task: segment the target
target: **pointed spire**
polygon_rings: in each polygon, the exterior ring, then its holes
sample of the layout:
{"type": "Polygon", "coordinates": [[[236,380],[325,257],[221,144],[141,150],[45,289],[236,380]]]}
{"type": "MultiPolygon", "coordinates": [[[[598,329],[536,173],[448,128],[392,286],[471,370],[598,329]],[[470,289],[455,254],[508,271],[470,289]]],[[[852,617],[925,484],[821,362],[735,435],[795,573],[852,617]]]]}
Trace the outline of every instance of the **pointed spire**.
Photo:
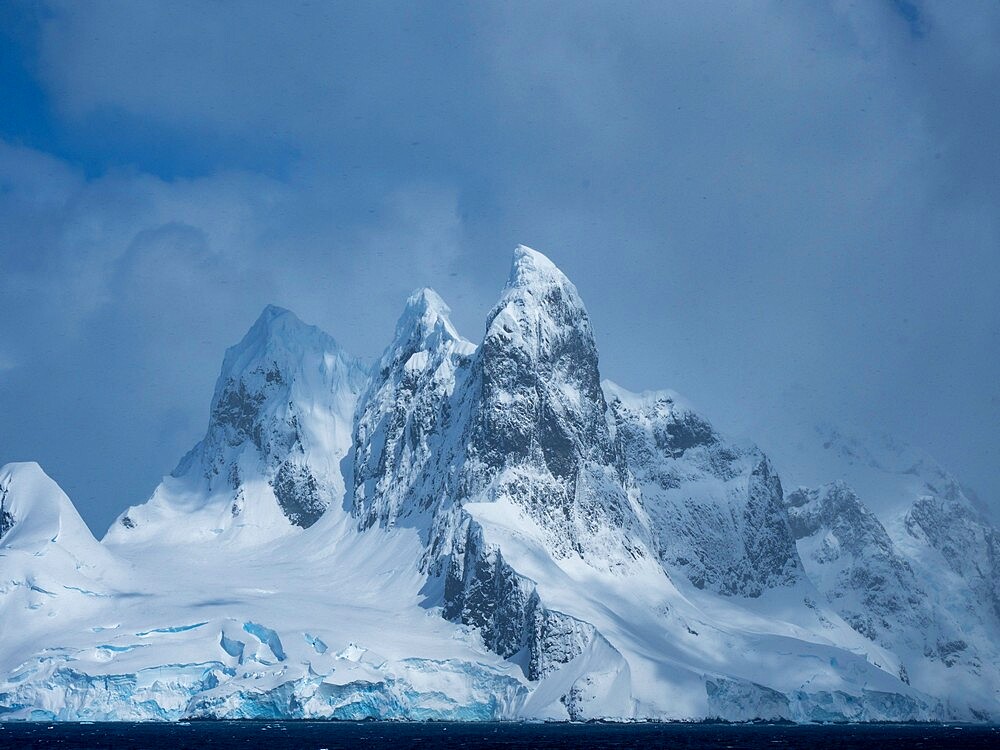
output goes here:
{"type": "Polygon", "coordinates": [[[457,339],[461,338],[450,320],[451,309],[432,288],[424,287],[412,292],[396,325],[396,340],[401,343],[416,338],[423,341],[437,332],[450,339],[457,339]]]}
{"type": "Polygon", "coordinates": [[[434,349],[446,343],[455,342],[461,344],[463,348],[473,346],[464,340],[450,321],[450,309],[440,296],[432,289],[425,287],[413,292],[407,300],[404,309],[397,322],[393,341],[383,355],[381,363],[383,368],[391,365],[397,361],[404,361],[417,351],[434,349]]]}
{"type": "Polygon", "coordinates": [[[523,335],[534,338],[538,335],[538,324],[574,327],[588,339],[592,334],[586,309],[575,286],[557,266],[545,255],[524,245],[518,245],[514,251],[509,278],[498,302],[494,307],[487,319],[487,339],[498,325],[503,329],[523,328],[523,335]]]}
{"type": "Polygon", "coordinates": [[[559,268],[544,254],[524,245],[518,245],[514,250],[510,273],[500,301],[501,307],[508,298],[519,296],[526,292],[540,300],[544,299],[544,292],[556,288],[563,292],[558,296],[573,306],[583,308],[583,303],[575,286],[559,268]]]}
{"type": "Polygon", "coordinates": [[[239,342],[226,351],[220,376],[220,383],[231,377],[237,378],[246,371],[260,365],[269,366],[275,363],[280,367],[292,367],[300,358],[303,352],[335,352],[347,361],[351,357],[344,353],[335,340],[321,329],[305,323],[292,312],[276,305],[269,304],[262,311],[256,320],[239,342]]]}
{"type": "Polygon", "coordinates": [[[561,270],[545,255],[525,245],[518,245],[514,251],[511,270],[507,284],[508,288],[529,286],[570,283],[561,270]]]}

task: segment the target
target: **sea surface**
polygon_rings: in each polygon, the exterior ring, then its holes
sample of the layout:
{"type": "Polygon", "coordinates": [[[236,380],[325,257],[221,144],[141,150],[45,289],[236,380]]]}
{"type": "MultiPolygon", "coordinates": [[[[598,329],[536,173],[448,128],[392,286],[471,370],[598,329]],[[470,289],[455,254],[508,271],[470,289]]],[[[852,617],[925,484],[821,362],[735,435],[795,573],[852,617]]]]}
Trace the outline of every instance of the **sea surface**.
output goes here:
{"type": "Polygon", "coordinates": [[[0,748],[33,748],[143,750],[227,750],[231,748],[358,750],[365,748],[420,748],[428,750],[495,747],[511,750],[653,748],[774,750],[780,748],[804,748],[808,750],[848,750],[855,748],[970,748],[996,750],[1000,747],[1000,727],[961,725],[844,725],[832,726],[678,724],[469,724],[437,723],[212,721],[170,724],[146,723],[0,723],[0,748]]]}

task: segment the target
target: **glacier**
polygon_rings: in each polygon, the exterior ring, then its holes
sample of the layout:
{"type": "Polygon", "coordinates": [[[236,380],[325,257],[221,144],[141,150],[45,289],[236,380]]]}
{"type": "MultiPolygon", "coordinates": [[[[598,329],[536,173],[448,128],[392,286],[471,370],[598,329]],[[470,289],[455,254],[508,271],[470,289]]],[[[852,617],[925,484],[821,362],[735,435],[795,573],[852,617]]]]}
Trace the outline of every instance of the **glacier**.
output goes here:
{"type": "Polygon", "coordinates": [[[588,312],[575,286],[547,256],[520,245],[479,345],[459,335],[444,299],[428,288],[410,295],[384,353],[370,367],[285,309],[269,306],[223,360],[204,435],[146,501],[127,508],[98,542],[67,497],[36,463],[7,464],[0,473],[0,720],[177,720],[195,718],[280,718],[428,720],[582,720],[997,721],[1000,716],[1000,533],[953,476],[920,451],[889,440],[863,441],[828,427],[767,441],[767,449],[723,435],[681,396],[665,389],[633,393],[603,378],[588,312]]]}

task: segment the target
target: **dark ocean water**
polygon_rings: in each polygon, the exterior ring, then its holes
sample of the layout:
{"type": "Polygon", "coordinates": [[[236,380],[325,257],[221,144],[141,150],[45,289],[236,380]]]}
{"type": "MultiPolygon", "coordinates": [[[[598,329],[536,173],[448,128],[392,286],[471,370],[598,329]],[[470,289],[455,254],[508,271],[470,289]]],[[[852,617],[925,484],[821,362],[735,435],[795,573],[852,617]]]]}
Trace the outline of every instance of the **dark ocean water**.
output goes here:
{"type": "Polygon", "coordinates": [[[419,748],[430,750],[492,747],[527,750],[608,748],[757,749],[804,748],[808,750],[848,750],[855,748],[955,748],[1000,749],[1000,727],[895,725],[815,726],[638,724],[634,725],[454,724],[357,723],[335,722],[258,722],[196,722],[188,724],[68,723],[34,723],[0,724],[0,748],[33,748],[143,750],[229,749],[246,748],[328,750],[361,750],[365,748],[419,748]]]}

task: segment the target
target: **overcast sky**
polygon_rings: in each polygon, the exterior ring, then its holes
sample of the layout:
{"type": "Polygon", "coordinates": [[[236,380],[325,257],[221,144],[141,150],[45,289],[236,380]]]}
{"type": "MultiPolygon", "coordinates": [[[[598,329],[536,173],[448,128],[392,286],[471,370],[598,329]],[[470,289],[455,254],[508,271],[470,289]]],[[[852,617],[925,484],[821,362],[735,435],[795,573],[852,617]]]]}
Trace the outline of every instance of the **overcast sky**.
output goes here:
{"type": "Polygon", "coordinates": [[[723,429],[752,435],[794,418],[861,425],[923,446],[985,498],[1000,499],[1000,3],[964,1],[552,3],[160,3],[2,3],[0,22],[0,461],[37,460],[65,488],[99,536],[120,510],[143,499],[203,432],[221,357],[270,301],[329,331],[348,350],[370,360],[387,342],[406,295],[417,285],[433,286],[450,302],[459,331],[478,342],[518,242],[545,252],[575,281],[592,315],[605,375],[633,390],[668,386],[685,394],[723,429]]]}

